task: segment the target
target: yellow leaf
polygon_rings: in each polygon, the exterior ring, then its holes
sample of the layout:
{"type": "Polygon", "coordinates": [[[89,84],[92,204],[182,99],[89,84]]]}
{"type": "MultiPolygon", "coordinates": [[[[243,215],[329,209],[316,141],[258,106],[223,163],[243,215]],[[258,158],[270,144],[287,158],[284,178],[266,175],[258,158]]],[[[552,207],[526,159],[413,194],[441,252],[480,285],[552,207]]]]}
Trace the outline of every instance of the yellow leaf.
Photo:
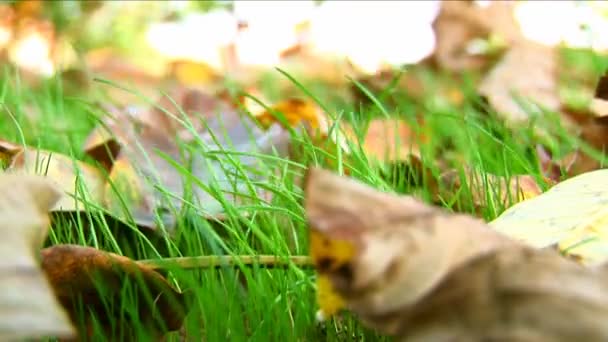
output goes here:
{"type": "Polygon", "coordinates": [[[538,248],[546,247],[557,244],[559,250],[568,255],[575,257],[585,264],[597,264],[608,260],[608,170],[603,169],[583,174],[558,184],[544,194],[517,204],[506,211],[489,224],[496,230],[538,248]]]}

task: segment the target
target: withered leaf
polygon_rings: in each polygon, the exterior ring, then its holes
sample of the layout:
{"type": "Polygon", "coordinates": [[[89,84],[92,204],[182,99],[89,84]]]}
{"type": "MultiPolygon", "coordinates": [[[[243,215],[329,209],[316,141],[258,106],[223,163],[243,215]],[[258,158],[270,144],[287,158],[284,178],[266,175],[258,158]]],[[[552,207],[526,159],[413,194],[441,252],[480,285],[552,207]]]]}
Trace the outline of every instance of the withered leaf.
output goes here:
{"type": "Polygon", "coordinates": [[[496,66],[488,74],[478,87],[480,94],[486,97],[490,104],[507,123],[518,123],[525,122],[530,118],[531,114],[538,113],[537,104],[554,111],[558,110],[561,105],[557,84],[557,52],[554,48],[545,46],[534,42],[522,40],[514,44],[496,66]]]}
{"type": "Polygon", "coordinates": [[[436,45],[434,58],[439,66],[445,70],[454,71],[475,70],[482,69],[488,63],[488,56],[468,51],[468,47],[475,39],[488,39],[493,33],[508,42],[519,40],[521,33],[513,15],[513,4],[506,1],[495,1],[485,8],[480,7],[472,1],[442,1],[439,13],[433,24],[436,37],[436,45]]]}
{"type": "Polygon", "coordinates": [[[539,250],[518,247],[501,249],[475,259],[452,272],[431,292],[414,305],[386,315],[372,315],[364,314],[363,318],[367,324],[404,341],[469,341],[492,340],[519,341],[567,341],[579,339],[598,341],[608,339],[608,329],[604,323],[608,314],[608,275],[603,271],[584,268],[550,250],[539,250]]]}
{"type": "MultiPolygon", "coordinates": [[[[385,194],[353,180],[313,168],[308,171],[305,187],[305,205],[311,233],[311,254],[323,289],[334,292],[336,296],[368,326],[404,341],[465,341],[498,340],[533,341],[586,339],[601,340],[608,338],[608,329],[604,323],[608,315],[608,275],[603,268],[585,268],[549,249],[539,250],[519,243],[502,234],[495,234],[489,226],[469,216],[448,213],[421,203],[410,197],[385,194]],[[336,243],[340,248],[326,248],[336,243]]],[[[331,298],[326,295],[318,298],[331,298]]]]}
{"type": "Polygon", "coordinates": [[[0,261],[2,269],[0,273],[0,330],[0,340],[20,340],[30,338],[57,337],[72,338],[75,332],[65,312],[55,297],[52,289],[40,268],[38,255],[38,251],[46,237],[49,223],[47,212],[59,198],[60,194],[49,181],[40,176],[0,174],[0,187],[3,191],[0,201],[0,227],[2,227],[2,241],[0,247],[2,254],[0,261]]]}
{"type": "Polygon", "coordinates": [[[72,245],[57,245],[41,250],[42,267],[57,297],[68,312],[73,322],[79,327],[81,336],[86,336],[92,330],[94,322],[101,324],[107,334],[117,334],[123,338],[135,338],[137,329],[146,331],[157,338],[166,332],[179,329],[187,312],[187,304],[182,293],[177,291],[157,272],[126,257],[88,247],[72,245]],[[126,308],[135,305],[132,311],[120,312],[126,308]],[[77,308],[86,307],[84,314],[77,308]],[[125,292],[129,285],[132,292],[125,292]],[[127,302],[134,298],[136,302],[127,302]]]}
{"type": "MultiPolygon", "coordinates": [[[[412,197],[394,195],[377,191],[368,186],[345,177],[340,177],[324,170],[310,167],[305,183],[305,208],[312,241],[321,241],[312,245],[311,254],[320,278],[329,277],[332,285],[345,301],[349,310],[376,315],[391,312],[396,308],[413,304],[430,291],[452,270],[478,256],[505,245],[515,244],[514,241],[490,229],[481,221],[465,215],[450,215],[443,211],[426,205],[412,197]],[[322,248],[326,245],[338,244],[341,248],[322,248]]],[[[321,313],[326,317],[330,313],[321,313]]]]}
{"type": "Polygon", "coordinates": [[[285,118],[290,126],[296,126],[301,123],[303,123],[312,130],[320,130],[318,132],[326,135],[329,127],[324,113],[317,105],[311,102],[296,98],[291,98],[279,102],[273,105],[270,109],[270,111],[266,110],[258,113],[254,113],[255,117],[266,127],[267,127],[276,122],[280,122],[275,115],[275,112],[280,112],[285,118]]]}
{"type": "Polygon", "coordinates": [[[25,148],[13,156],[12,160],[6,172],[25,174],[36,174],[44,176],[57,186],[62,191],[62,195],[51,209],[54,211],[80,211],[84,210],[91,204],[98,205],[102,205],[103,195],[103,186],[105,179],[99,170],[90,165],[65,155],[44,150],[38,150],[29,148],[25,148]]]}
{"type": "MultiPolygon", "coordinates": [[[[403,120],[390,118],[392,119],[375,119],[370,122],[363,140],[361,143],[362,148],[366,155],[379,161],[388,162],[392,162],[407,161],[412,156],[416,158],[420,158],[419,143],[424,142],[424,137],[411,127],[409,123],[403,120]]],[[[353,133],[346,135],[351,139],[355,138],[353,133]]]]}

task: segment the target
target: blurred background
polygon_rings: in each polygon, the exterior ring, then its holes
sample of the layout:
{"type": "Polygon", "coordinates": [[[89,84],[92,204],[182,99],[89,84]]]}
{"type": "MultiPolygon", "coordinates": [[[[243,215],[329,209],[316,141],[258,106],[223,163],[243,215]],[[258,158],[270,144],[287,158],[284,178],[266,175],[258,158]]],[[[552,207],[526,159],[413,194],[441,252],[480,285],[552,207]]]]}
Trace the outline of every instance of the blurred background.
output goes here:
{"type": "MultiPolygon", "coordinates": [[[[440,8],[440,1],[181,1],[56,1],[21,0],[0,2],[0,61],[18,68],[26,79],[49,78],[59,74],[73,82],[87,82],[93,76],[128,82],[143,88],[169,79],[183,84],[208,86],[218,81],[234,80],[242,84],[254,82],[266,72],[278,66],[290,72],[333,82],[343,82],[345,75],[370,75],[392,67],[417,63],[432,55],[437,42],[432,25],[440,8]]],[[[600,53],[608,49],[608,1],[519,1],[510,9],[525,38],[547,45],[591,49],[600,53]]],[[[484,49],[493,43],[486,40],[472,40],[467,49],[484,49]]],[[[475,1],[475,6],[486,7],[492,1],[475,1]]]]}

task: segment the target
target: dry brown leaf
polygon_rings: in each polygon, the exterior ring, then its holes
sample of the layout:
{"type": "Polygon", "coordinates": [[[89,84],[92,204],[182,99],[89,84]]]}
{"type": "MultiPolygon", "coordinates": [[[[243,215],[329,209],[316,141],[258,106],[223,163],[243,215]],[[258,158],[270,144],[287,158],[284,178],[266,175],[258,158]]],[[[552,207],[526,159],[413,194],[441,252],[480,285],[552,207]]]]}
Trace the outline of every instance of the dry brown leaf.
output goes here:
{"type": "Polygon", "coordinates": [[[505,1],[493,1],[488,7],[483,8],[471,1],[442,1],[440,11],[433,24],[436,37],[436,46],[434,57],[439,66],[443,69],[451,71],[477,70],[485,67],[488,62],[488,56],[468,52],[468,47],[475,39],[487,39],[492,34],[498,35],[508,42],[519,40],[521,35],[513,14],[513,4],[505,1]]]}
{"type": "Polygon", "coordinates": [[[387,334],[393,335],[404,341],[477,341],[490,340],[513,341],[569,341],[581,339],[587,341],[600,341],[608,339],[608,330],[605,321],[608,316],[608,277],[606,273],[582,267],[550,250],[536,250],[525,248],[506,248],[476,259],[451,273],[430,293],[413,306],[386,316],[366,317],[370,325],[387,334]]]}
{"type": "MultiPolygon", "coordinates": [[[[441,210],[430,207],[412,197],[399,196],[380,192],[351,179],[340,177],[325,170],[310,168],[305,183],[305,207],[313,241],[317,241],[311,248],[311,254],[320,278],[329,277],[333,287],[345,300],[349,309],[360,314],[377,315],[389,314],[399,307],[411,305],[427,294],[451,271],[472,259],[502,246],[516,243],[490,229],[481,221],[465,215],[450,215],[441,210]],[[337,242],[341,247],[328,249],[322,247],[337,242]]],[[[325,311],[322,302],[321,311],[325,311]]]]}
{"type": "Polygon", "coordinates": [[[557,52],[554,48],[545,46],[529,41],[522,40],[512,45],[510,49],[497,65],[491,70],[481,83],[478,88],[481,95],[485,96],[490,104],[507,123],[519,123],[528,121],[531,114],[540,112],[534,106],[527,102],[532,102],[550,110],[556,111],[560,109],[561,103],[558,92],[557,81],[557,52]]]}
{"type": "Polygon", "coordinates": [[[2,235],[0,264],[3,270],[0,275],[0,340],[21,340],[29,338],[56,337],[70,338],[74,336],[75,332],[66,314],[55,297],[49,283],[40,269],[38,251],[46,237],[49,223],[48,211],[59,198],[60,194],[47,179],[37,176],[13,175],[1,174],[0,179],[0,187],[4,190],[0,200],[0,226],[3,230],[2,235]]]}
{"type": "Polygon", "coordinates": [[[54,211],[81,211],[86,209],[91,204],[100,206],[102,204],[103,196],[103,187],[105,178],[100,171],[92,166],[65,155],[49,151],[26,148],[14,155],[7,171],[12,173],[31,174],[43,175],[53,183],[62,191],[62,195],[51,209],[54,211]]]}
{"type": "Polygon", "coordinates": [[[469,195],[478,212],[490,206],[501,208],[505,208],[516,203],[538,196],[543,192],[535,178],[529,175],[516,175],[508,178],[487,173],[481,174],[466,167],[462,173],[456,170],[447,171],[440,176],[440,184],[445,185],[447,191],[439,193],[443,197],[448,197],[460,192],[469,195]]]}
{"type": "Polygon", "coordinates": [[[91,338],[87,334],[93,331],[93,324],[101,324],[108,338],[131,339],[139,332],[145,331],[152,338],[157,338],[166,332],[179,329],[182,325],[187,309],[183,294],[176,291],[161,275],[145,265],[141,265],[126,257],[88,247],[72,245],[56,245],[41,250],[42,267],[59,300],[68,312],[72,320],[77,324],[84,318],[84,324],[79,327],[81,336],[91,338]],[[125,306],[138,305],[132,312],[125,312],[125,306]],[[86,306],[85,317],[82,317],[83,312],[78,309],[80,304],[86,306]],[[130,295],[138,299],[136,303],[128,302],[130,295]],[[125,293],[126,286],[132,286],[132,293],[125,293]]]}
{"type": "MultiPolygon", "coordinates": [[[[362,143],[362,147],[367,156],[374,158],[380,161],[391,162],[408,161],[410,157],[420,158],[419,143],[424,143],[424,137],[419,135],[410,125],[409,123],[403,120],[390,118],[392,119],[377,119],[370,121],[367,131],[362,143]]],[[[354,138],[351,133],[351,139],[354,138]]]]}
{"type": "Polygon", "coordinates": [[[604,340],[608,338],[608,328],[604,323],[608,316],[608,275],[605,270],[585,268],[561,256],[551,249],[537,250],[519,243],[503,235],[494,233],[486,224],[469,216],[453,214],[426,205],[410,197],[382,193],[358,182],[314,168],[309,170],[305,190],[305,207],[311,231],[311,253],[320,280],[329,280],[329,285],[320,283],[326,291],[332,292],[368,326],[404,341],[469,341],[498,340],[519,341],[604,340]],[[338,244],[336,249],[326,247],[338,244]]]}

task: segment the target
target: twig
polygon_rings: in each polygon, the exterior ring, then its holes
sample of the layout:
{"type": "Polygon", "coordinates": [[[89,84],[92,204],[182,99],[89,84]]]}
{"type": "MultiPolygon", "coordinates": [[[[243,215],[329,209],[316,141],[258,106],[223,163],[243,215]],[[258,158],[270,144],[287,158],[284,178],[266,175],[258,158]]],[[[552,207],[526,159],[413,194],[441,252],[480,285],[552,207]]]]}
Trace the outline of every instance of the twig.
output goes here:
{"type": "Polygon", "coordinates": [[[169,269],[173,268],[188,269],[208,268],[233,267],[238,265],[249,266],[257,265],[262,267],[271,268],[286,268],[292,265],[305,268],[312,267],[312,262],[310,257],[306,256],[295,256],[283,257],[272,255],[260,255],[256,256],[250,255],[224,256],[212,255],[210,256],[185,257],[141,260],[137,263],[145,265],[154,269],[169,269]]]}

